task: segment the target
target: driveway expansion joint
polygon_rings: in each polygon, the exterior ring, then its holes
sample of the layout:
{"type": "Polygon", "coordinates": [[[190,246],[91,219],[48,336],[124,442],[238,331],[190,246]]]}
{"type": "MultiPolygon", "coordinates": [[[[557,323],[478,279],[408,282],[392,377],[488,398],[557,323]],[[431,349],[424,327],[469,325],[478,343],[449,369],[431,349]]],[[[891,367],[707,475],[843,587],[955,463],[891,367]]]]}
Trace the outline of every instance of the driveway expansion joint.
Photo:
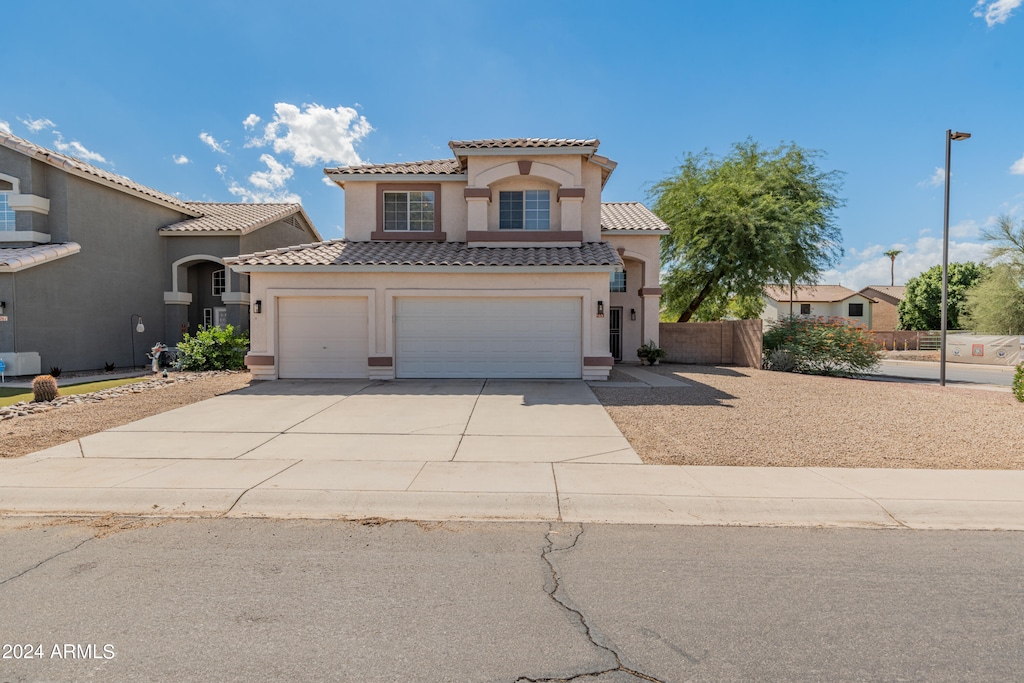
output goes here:
{"type": "Polygon", "coordinates": [[[627,667],[622,662],[619,653],[613,648],[598,641],[585,615],[579,610],[573,607],[563,598],[558,596],[559,591],[563,592],[562,587],[562,578],[551,559],[552,553],[572,551],[585,532],[583,524],[577,524],[570,544],[556,548],[554,536],[559,533],[553,524],[549,524],[549,529],[546,535],[547,542],[542,551],[541,556],[550,573],[550,582],[545,579],[545,592],[561,609],[569,613],[579,624],[583,634],[593,647],[614,657],[615,666],[597,671],[582,672],[564,677],[543,677],[537,678],[521,676],[516,679],[516,683],[564,683],[584,679],[594,680],[607,674],[618,672],[625,673],[639,680],[655,683],[666,683],[665,681],[627,667]]]}

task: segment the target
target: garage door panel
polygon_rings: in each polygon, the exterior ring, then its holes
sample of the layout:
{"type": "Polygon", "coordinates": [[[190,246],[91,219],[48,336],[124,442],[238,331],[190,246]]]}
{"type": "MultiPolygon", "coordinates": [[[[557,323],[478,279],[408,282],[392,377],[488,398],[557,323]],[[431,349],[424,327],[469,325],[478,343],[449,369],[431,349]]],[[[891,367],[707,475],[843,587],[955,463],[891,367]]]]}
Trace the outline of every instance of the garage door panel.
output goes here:
{"type": "Polygon", "coordinates": [[[398,377],[442,377],[577,378],[581,376],[581,303],[579,299],[475,298],[409,298],[398,300],[396,306],[396,369],[398,377]]]}
{"type": "Polygon", "coordinates": [[[279,374],[280,378],[362,378],[367,376],[368,336],[368,308],[366,298],[305,297],[281,298],[278,303],[279,374]]]}

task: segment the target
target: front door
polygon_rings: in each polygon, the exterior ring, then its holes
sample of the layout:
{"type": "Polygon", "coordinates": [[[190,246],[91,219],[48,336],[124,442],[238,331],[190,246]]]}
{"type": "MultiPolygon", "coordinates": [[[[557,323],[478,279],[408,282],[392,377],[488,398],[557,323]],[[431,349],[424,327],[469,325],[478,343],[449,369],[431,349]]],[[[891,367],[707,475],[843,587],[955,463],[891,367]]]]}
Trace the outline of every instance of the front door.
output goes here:
{"type": "Polygon", "coordinates": [[[609,330],[610,336],[609,341],[611,353],[615,361],[622,362],[622,307],[610,307],[609,330]]]}

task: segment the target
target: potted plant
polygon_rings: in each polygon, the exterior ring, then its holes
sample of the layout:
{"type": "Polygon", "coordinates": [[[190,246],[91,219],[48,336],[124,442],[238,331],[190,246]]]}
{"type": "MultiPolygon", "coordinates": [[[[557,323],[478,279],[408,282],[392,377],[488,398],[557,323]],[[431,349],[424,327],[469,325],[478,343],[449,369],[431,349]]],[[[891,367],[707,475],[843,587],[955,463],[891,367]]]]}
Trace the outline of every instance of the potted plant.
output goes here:
{"type": "Polygon", "coordinates": [[[642,361],[646,360],[649,366],[657,365],[660,359],[664,358],[666,354],[664,350],[657,346],[653,340],[650,340],[637,349],[637,355],[642,361]]]}

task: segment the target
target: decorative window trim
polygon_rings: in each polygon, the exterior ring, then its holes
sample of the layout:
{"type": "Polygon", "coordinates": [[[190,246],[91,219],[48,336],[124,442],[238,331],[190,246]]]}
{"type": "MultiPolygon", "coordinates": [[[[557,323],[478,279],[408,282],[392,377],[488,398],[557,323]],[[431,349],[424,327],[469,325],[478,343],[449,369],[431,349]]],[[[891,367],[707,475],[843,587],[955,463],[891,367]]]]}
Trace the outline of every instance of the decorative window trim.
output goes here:
{"type": "Polygon", "coordinates": [[[203,308],[203,320],[202,325],[205,327],[212,327],[214,319],[213,314],[213,308],[203,308]]]}
{"type": "Polygon", "coordinates": [[[226,283],[227,281],[226,270],[223,268],[218,270],[213,271],[212,275],[211,286],[212,296],[222,296],[227,290],[226,283]]]}
{"type": "Polygon", "coordinates": [[[624,293],[628,291],[627,284],[627,275],[625,270],[612,272],[610,275],[609,284],[609,289],[610,293],[624,293]]]}
{"type": "Polygon", "coordinates": [[[376,183],[376,219],[375,230],[371,235],[372,240],[416,241],[442,241],[446,239],[445,233],[441,232],[442,200],[440,183],[376,183]],[[434,192],[434,222],[433,231],[420,231],[398,230],[384,231],[384,192],[434,192]]]}
{"type": "Polygon", "coordinates": [[[10,198],[14,192],[7,190],[0,190],[0,232],[16,231],[16,216],[15,211],[10,205],[10,198]]]}
{"type": "Polygon", "coordinates": [[[384,223],[383,228],[385,232],[408,232],[412,233],[433,232],[434,228],[434,195],[433,191],[413,190],[400,191],[394,190],[383,190],[384,206],[384,223]],[[391,203],[392,215],[389,216],[389,199],[391,203]]]}
{"type": "Polygon", "coordinates": [[[498,226],[499,230],[508,230],[538,232],[539,231],[551,231],[551,191],[546,189],[528,189],[524,190],[499,190],[499,204],[498,209],[499,215],[498,226]],[[519,217],[513,216],[513,218],[518,218],[519,226],[513,225],[503,225],[503,210],[506,201],[513,202],[511,195],[520,195],[519,201],[522,213],[519,217]],[[545,207],[541,209],[537,208],[533,209],[538,215],[531,217],[530,201],[538,201],[543,194],[545,207]],[[531,220],[538,221],[541,210],[547,215],[543,227],[528,227],[531,220]]]}

